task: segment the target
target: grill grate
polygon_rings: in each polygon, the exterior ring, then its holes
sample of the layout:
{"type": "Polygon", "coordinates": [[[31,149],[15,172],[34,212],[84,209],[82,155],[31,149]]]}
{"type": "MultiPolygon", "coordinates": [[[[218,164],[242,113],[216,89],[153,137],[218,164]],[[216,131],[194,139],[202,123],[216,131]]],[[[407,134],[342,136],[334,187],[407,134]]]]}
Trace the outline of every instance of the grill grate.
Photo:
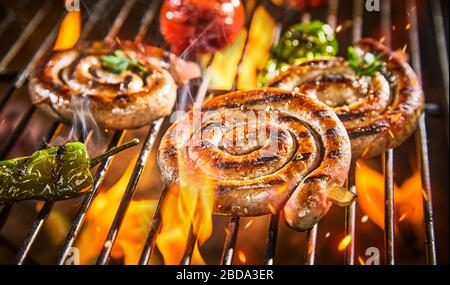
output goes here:
{"type": "MultiPolygon", "coordinates": [[[[6,107],[9,100],[15,93],[26,85],[29,74],[43,54],[48,51],[55,38],[59,25],[55,24],[24,69],[11,80],[11,75],[6,70],[9,64],[32,34],[49,13],[52,1],[48,0],[41,7],[0,62],[1,79],[11,82],[0,98],[0,112],[6,107]]],[[[97,264],[107,264],[114,244],[150,152],[156,146],[155,141],[166,119],[159,119],[153,123],[144,142],[134,169],[98,258],[97,264]]],[[[425,114],[420,119],[416,139],[423,188],[425,193],[423,199],[427,262],[431,264],[437,264],[429,164],[425,119],[425,114]]],[[[389,150],[381,156],[384,173],[385,189],[385,264],[395,264],[394,243],[394,150],[389,150]]],[[[86,219],[86,214],[106,176],[112,160],[111,156],[100,165],[96,173],[93,187],[85,196],[58,255],[56,263],[63,265],[86,219]]],[[[431,8],[445,92],[442,109],[448,126],[448,66],[444,24],[439,0],[431,0],[431,8]]],[[[405,0],[407,19],[411,26],[408,32],[412,66],[421,78],[420,51],[416,5],[416,0],[405,0]]],[[[33,223],[27,236],[18,252],[16,262],[21,265],[29,258],[30,250],[53,208],[55,202],[46,202],[33,223]]],[[[147,264],[155,247],[155,239],[161,224],[160,210],[166,194],[166,189],[163,190],[138,264],[147,264]]],[[[229,221],[221,261],[225,265],[232,265],[239,230],[240,218],[233,215],[229,221]]],[[[345,252],[345,264],[354,264],[355,256],[355,235],[356,203],[346,208],[345,221],[345,233],[352,238],[345,252]]],[[[264,264],[269,265],[274,264],[278,231],[279,215],[271,215],[264,253],[264,264]]],[[[35,111],[35,107],[30,105],[0,150],[0,160],[6,156],[26,127],[35,111]]],[[[119,11],[107,34],[106,39],[113,39],[119,32],[137,1],[130,0],[124,2],[119,11]]],[[[142,41],[155,19],[162,1],[152,1],[141,21],[135,40],[142,41]]],[[[353,11],[352,40],[356,41],[363,36],[364,0],[353,0],[353,11]]],[[[86,39],[100,19],[108,4],[109,0],[99,0],[83,28],[81,39],[86,39]]],[[[387,45],[391,44],[391,0],[382,0],[381,5],[381,29],[387,45]]],[[[305,234],[307,235],[305,264],[315,264],[315,258],[318,224],[305,234]]],[[[329,0],[326,20],[335,29],[338,18],[339,0],[329,0]]],[[[182,264],[190,264],[196,238],[191,230],[182,264]]],[[[46,143],[57,135],[63,125],[55,121],[51,125],[47,134],[39,148],[45,147],[46,143]]],[[[6,204],[0,212],[0,232],[4,226],[16,204],[6,204]]],[[[356,193],[355,173],[356,165],[352,164],[347,184],[349,190],[356,193]]],[[[108,148],[119,145],[127,131],[117,131],[112,137],[108,148]]],[[[14,20],[10,10],[0,24],[0,35],[14,20]]],[[[311,13],[304,12],[301,17],[302,21],[310,21],[313,17],[311,13]]],[[[246,23],[248,29],[256,6],[255,4],[246,23]]],[[[179,94],[186,93],[190,86],[180,86],[179,94]]],[[[203,98],[205,91],[200,88],[196,98],[203,98]]],[[[238,72],[245,53],[246,44],[239,61],[238,72]]],[[[282,29],[282,23],[277,23],[277,35],[282,29]]],[[[237,73],[232,87],[237,86],[237,73]]],[[[26,0],[19,5],[26,5],[26,0]]],[[[80,141],[87,138],[80,136],[80,141]]]]}

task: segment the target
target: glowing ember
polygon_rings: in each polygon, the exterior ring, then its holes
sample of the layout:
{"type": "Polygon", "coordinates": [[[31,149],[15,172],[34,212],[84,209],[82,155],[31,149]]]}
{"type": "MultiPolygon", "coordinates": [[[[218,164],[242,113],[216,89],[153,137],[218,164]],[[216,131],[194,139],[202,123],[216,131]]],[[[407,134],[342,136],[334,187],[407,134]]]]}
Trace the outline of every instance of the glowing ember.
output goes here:
{"type": "Polygon", "coordinates": [[[70,49],[70,48],[74,47],[78,40],[80,35],[81,26],[81,22],[80,11],[71,11],[66,14],[63,20],[59,29],[57,38],[53,49],[57,51],[70,49]]]}
{"type": "Polygon", "coordinates": [[[362,155],[362,157],[365,157],[370,149],[370,146],[367,146],[363,152],[362,155]]]}
{"type": "Polygon", "coordinates": [[[352,238],[350,235],[346,235],[340,242],[338,246],[338,251],[342,251],[344,250],[350,245],[352,238]]]}
{"type": "Polygon", "coordinates": [[[238,257],[240,262],[242,263],[246,263],[247,259],[246,256],[242,250],[238,250],[238,257]]]}
{"type": "Polygon", "coordinates": [[[405,54],[406,54],[407,46],[407,44],[405,44],[402,49],[402,53],[405,54]]]}
{"type": "Polygon", "coordinates": [[[364,215],[361,219],[361,221],[362,223],[366,223],[369,219],[368,215],[364,215]]]}
{"type": "Polygon", "coordinates": [[[395,137],[391,130],[388,130],[388,132],[391,138],[394,139],[395,139],[395,137]]]}
{"type": "Polygon", "coordinates": [[[329,233],[331,232],[327,232],[325,235],[325,237],[326,239],[330,237],[331,234],[329,233]]]}
{"type": "Polygon", "coordinates": [[[271,213],[275,215],[276,213],[277,215],[277,212],[274,206],[270,204],[269,203],[268,207],[271,213]]]}
{"type": "Polygon", "coordinates": [[[393,123],[397,121],[402,117],[402,112],[401,114],[400,112],[396,114],[391,118],[391,122],[393,122],[393,123]]]}
{"type": "Polygon", "coordinates": [[[360,264],[361,265],[366,265],[365,261],[364,260],[361,256],[358,256],[358,261],[360,264]]]}
{"type": "Polygon", "coordinates": [[[409,23],[405,26],[405,30],[409,30],[411,28],[411,24],[409,23]]]}
{"type": "Polygon", "coordinates": [[[247,229],[253,224],[253,220],[250,220],[244,227],[244,229],[247,229]]]}
{"type": "Polygon", "coordinates": [[[405,220],[406,216],[407,218],[407,213],[403,213],[398,220],[399,222],[403,222],[401,221],[405,220]]]}

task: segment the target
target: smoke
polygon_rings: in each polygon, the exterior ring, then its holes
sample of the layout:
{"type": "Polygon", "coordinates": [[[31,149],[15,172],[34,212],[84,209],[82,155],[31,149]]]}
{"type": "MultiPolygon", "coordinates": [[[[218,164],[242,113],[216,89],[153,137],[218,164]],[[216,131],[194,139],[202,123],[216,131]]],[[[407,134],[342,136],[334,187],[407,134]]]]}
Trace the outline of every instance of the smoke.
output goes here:
{"type": "Polygon", "coordinates": [[[52,141],[52,145],[61,145],[71,141],[83,141],[87,139],[90,134],[94,137],[91,138],[97,143],[103,143],[104,139],[103,133],[96,121],[92,112],[91,101],[89,97],[85,96],[72,96],[70,104],[70,108],[72,112],[72,116],[70,128],[67,135],[60,136],[52,141]]]}

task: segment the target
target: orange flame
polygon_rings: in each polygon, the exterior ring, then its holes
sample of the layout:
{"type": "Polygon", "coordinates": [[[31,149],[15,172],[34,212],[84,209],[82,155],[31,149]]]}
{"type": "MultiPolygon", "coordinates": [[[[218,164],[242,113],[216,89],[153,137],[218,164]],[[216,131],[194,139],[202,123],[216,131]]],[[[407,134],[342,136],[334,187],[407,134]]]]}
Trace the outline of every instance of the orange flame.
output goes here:
{"type": "Polygon", "coordinates": [[[57,51],[66,50],[74,47],[80,37],[81,23],[80,11],[69,11],[65,16],[61,24],[59,29],[57,38],[54,45],[53,49],[57,51]]]}
{"type": "MultiPolygon", "coordinates": [[[[94,261],[102,247],[117,210],[119,204],[131,176],[136,161],[136,157],[129,165],[121,178],[109,190],[99,193],[93,202],[87,214],[86,220],[86,224],[77,243],[77,247],[80,252],[80,262],[83,264],[88,264],[94,261]]],[[[111,256],[115,259],[123,259],[124,264],[137,264],[141,254],[152,218],[156,208],[157,200],[137,200],[130,203],[130,204],[120,231],[112,250],[111,256]]]]}
{"type": "Polygon", "coordinates": [[[256,9],[254,14],[250,28],[248,41],[243,59],[240,67],[237,85],[239,89],[249,89],[257,87],[257,74],[259,70],[263,69],[269,58],[276,26],[274,19],[270,15],[262,5],[256,9]]]}
{"type": "Polygon", "coordinates": [[[171,188],[162,205],[161,211],[162,223],[160,232],[157,237],[156,242],[158,248],[163,256],[165,264],[179,264],[186,250],[188,237],[192,230],[197,239],[194,249],[191,262],[193,264],[205,264],[199,250],[199,245],[201,245],[212,235],[212,214],[214,202],[213,191],[213,186],[207,177],[199,177],[199,172],[195,171],[195,167],[185,165],[184,160],[180,158],[179,165],[179,186],[171,188]]]}
{"type": "MultiPolygon", "coordinates": [[[[360,161],[359,166],[356,171],[356,177],[358,193],[358,202],[364,213],[368,215],[369,219],[384,230],[384,178],[382,174],[369,167],[368,165],[360,161]]],[[[423,221],[422,196],[422,190],[420,173],[417,170],[413,175],[403,182],[401,186],[394,185],[394,207],[396,215],[396,222],[407,221],[420,226],[423,221]]]]}

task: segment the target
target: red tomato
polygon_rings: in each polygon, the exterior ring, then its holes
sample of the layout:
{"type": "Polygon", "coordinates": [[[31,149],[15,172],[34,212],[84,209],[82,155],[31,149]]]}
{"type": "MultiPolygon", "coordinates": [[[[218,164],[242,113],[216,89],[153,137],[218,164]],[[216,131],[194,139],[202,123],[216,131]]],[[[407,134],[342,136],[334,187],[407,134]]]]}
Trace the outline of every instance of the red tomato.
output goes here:
{"type": "Polygon", "coordinates": [[[325,0],[286,0],[285,3],[289,6],[302,9],[309,8],[314,8],[319,6],[322,5],[325,0]]]}
{"type": "Polygon", "coordinates": [[[244,11],[242,3],[238,0],[166,0],[162,7],[160,17],[161,32],[167,42],[171,44],[173,53],[179,54],[186,51],[196,53],[210,53],[222,48],[234,40],[243,26],[244,22],[244,11]]]}

